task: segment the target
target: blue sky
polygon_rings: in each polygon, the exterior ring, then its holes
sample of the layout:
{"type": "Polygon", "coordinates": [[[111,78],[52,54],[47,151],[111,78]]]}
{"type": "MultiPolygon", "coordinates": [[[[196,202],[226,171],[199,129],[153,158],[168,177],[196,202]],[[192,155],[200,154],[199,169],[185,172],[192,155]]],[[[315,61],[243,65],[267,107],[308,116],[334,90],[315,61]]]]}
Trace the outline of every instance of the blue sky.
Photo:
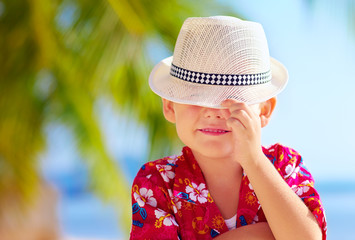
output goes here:
{"type": "MultiPolygon", "coordinates": [[[[291,147],[300,152],[316,180],[325,181],[355,181],[355,168],[353,164],[354,158],[352,152],[355,148],[355,128],[352,120],[355,118],[354,106],[355,100],[355,83],[353,79],[355,75],[355,35],[350,33],[347,25],[346,14],[347,10],[345,0],[337,1],[324,0],[315,2],[314,9],[306,5],[306,0],[289,0],[285,1],[273,0],[266,1],[262,0],[242,1],[220,0],[222,4],[229,5],[244,16],[248,20],[260,22],[263,26],[267,36],[271,56],[279,60],[286,66],[289,72],[289,82],[287,87],[278,97],[278,104],[271,122],[263,131],[263,145],[269,145],[278,142],[291,147]]],[[[156,63],[171,54],[158,45],[153,45],[154,53],[152,57],[156,63]]]]}
{"type": "Polygon", "coordinates": [[[265,128],[263,134],[263,143],[266,145],[279,142],[294,148],[301,153],[308,167],[316,179],[325,181],[342,180],[350,180],[355,181],[354,167],[355,131],[353,120],[355,116],[354,108],[355,98],[355,34],[351,35],[347,28],[345,16],[346,10],[345,1],[318,1],[313,10],[306,6],[303,1],[297,0],[280,1],[276,0],[263,1],[259,0],[233,2],[232,6],[250,20],[262,23],[267,36],[271,55],[282,62],[289,70],[289,82],[284,92],[279,95],[277,108],[270,125],[265,128]],[[331,2],[337,5],[337,7],[332,6],[331,2]]]}

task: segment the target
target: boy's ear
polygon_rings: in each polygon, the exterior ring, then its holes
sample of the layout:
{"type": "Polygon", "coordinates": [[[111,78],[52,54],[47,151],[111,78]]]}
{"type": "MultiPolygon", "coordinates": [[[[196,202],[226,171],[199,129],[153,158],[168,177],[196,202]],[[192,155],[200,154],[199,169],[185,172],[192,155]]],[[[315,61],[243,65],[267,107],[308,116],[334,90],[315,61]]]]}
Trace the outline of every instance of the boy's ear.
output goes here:
{"type": "Polygon", "coordinates": [[[163,112],[166,119],[167,120],[172,123],[175,123],[175,116],[174,103],[172,101],[162,98],[163,108],[163,112]]]}
{"type": "Polygon", "coordinates": [[[274,97],[270,99],[262,103],[261,102],[260,111],[261,126],[262,128],[264,127],[268,124],[271,118],[271,116],[275,108],[277,102],[276,97],[274,97]]]}

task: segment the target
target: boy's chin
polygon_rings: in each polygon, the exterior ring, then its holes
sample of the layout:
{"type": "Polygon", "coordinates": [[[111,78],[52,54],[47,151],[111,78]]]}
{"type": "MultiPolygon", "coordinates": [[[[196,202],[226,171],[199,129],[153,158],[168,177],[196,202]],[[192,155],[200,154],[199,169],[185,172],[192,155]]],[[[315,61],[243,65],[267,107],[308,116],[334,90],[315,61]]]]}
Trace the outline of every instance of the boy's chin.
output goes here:
{"type": "Polygon", "coordinates": [[[192,151],[196,155],[202,156],[207,158],[216,159],[225,159],[230,158],[233,154],[233,152],[231,148],[230,147],[220,146],[204,146],[206,147],[202,147],[196,148],[190,147],[192,151]]]}

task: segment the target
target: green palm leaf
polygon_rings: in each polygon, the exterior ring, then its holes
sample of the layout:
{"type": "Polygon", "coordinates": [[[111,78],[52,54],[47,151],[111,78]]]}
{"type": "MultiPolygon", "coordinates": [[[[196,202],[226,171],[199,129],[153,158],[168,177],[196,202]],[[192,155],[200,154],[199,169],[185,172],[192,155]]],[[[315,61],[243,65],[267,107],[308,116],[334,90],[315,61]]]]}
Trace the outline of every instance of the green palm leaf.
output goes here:
{"type": "Polygon", "coordinates": [[[149,90],[147,78],[152,66],[150,42],[159,42],[171,53],[181,24],[188,16],[211,15],[212,11],[224,14],[229,14],[210,2],[180,0],[182,1],[112,0],[105,1],[79,0],[26,0],[20,1],[0,0],[0,10],[0,96],[0,212],[6,211],[4,196],[14,196],[13,204],[22,205],[32,199],[40,178],[38,156],[46,147],[44,132],[45,126],[53,122],[58,122],[68,127],[74,134],[85,163],[90,171],[92,189],[101,196],[115,203],[118,207],[124,227],[128,232],[130,224],[130,187],[117,161],[108,153],[95,107],[98,101],[103,98],[113,103],[116,109],[129,118],[133,118],[146,127],[149,133],[150,155],[153,159],[166,154],[178,143],[172,126],[162,118],[160,99],[149,90]]]}

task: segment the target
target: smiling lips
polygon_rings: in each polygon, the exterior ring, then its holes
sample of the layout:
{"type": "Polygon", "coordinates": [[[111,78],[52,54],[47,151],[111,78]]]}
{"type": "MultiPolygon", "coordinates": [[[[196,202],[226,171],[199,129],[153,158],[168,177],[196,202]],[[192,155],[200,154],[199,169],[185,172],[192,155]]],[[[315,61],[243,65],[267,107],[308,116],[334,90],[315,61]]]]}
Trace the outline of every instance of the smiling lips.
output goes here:
{"type": "Polygon", "coordinates": [[[231,131],[226,130],[222,129],[208,128],[202,128],[204,129],[199,129],[197,130],[207,135],[211,135],[216,136],[225,134],[231,132],[231,131]]]}

